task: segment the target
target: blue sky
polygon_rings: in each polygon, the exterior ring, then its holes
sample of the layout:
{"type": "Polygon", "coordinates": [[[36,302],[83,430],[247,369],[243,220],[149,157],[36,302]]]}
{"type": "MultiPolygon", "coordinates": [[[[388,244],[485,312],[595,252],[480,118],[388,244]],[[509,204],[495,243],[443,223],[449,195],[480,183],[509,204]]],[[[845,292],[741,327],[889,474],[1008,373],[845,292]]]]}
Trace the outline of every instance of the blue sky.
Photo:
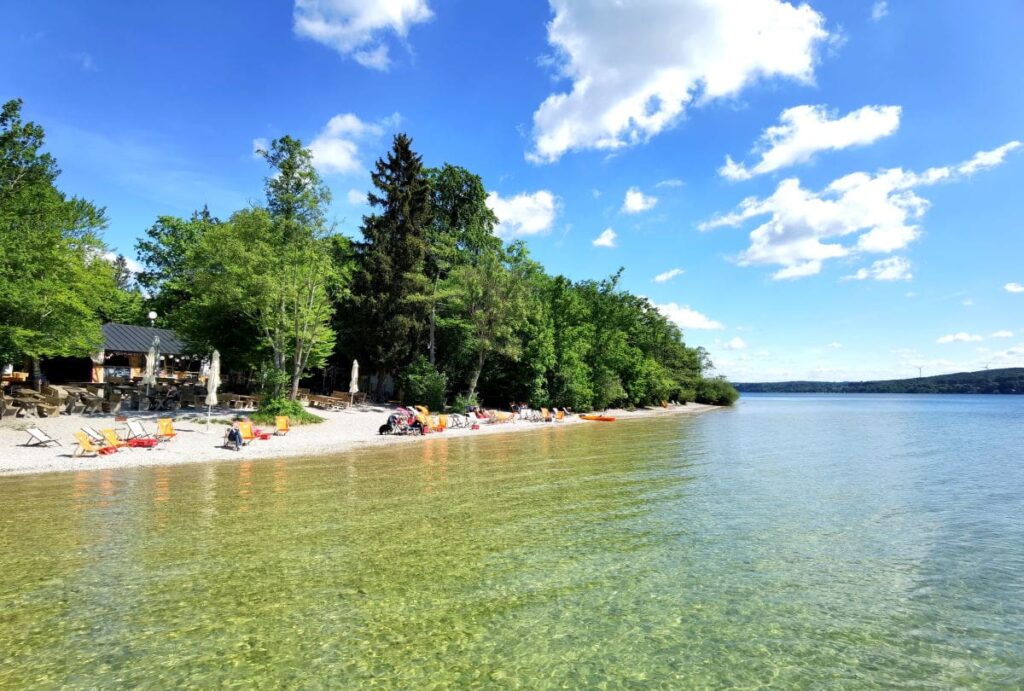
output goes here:
{"type": "Polygon", "coordinates": [[[979,6],[954,0],[785,3],[779,0],[700,2],[561,0],[489,4],[464,0],[328,0],[144,3],[36,1],[4,3],[0,28],[0,98],[23,97],[26,117],[43,124],[62,169],[61,188],[107,207],[110,224],[105,237],[112,248],[134,257],[134,240],[161,214],[185,215],[204,204],[221,217],[261,197],[265,166],[252,155],[254,143],[288,133],[310,144],[334,195],[332,215],[340,232],[357,235],[370,168],[397,130],[409,133],[428,165],[456,163],[482,175],[505,237],[523,238],[547,269],[576,279],[604,277],[623,265],[625,288],[648,297],[684,328],[687,343],[707,346],[721,372],[738,380],[863,379],[1024,364],[1024,147],[1023,6],[1017,0],[991,0],[979,6]]]}

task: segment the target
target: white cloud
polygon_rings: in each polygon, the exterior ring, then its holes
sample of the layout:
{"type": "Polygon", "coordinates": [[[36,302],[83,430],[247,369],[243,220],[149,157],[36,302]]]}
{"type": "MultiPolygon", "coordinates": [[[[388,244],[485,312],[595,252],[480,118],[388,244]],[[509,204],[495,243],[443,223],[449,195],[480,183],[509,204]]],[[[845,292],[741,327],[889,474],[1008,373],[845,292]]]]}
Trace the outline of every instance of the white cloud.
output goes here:
{"type": "Polygon", "coordinates": [[[854,274],[843,277],[844,280],[862,280],[871,279],[882,281],[911,280],[913,276],[910,271],[911,265],[909,261],[901,257],[896,256],[885,259],[877,260],[869,268],[861,268],[854,274]]]}
{"type": "Polygon", "coordinates": [[[989,338],[997,338],[1001,339],[1006,338],[1011,338],[1015,335],[1012,331],[1008,330],[1000,330],[991,334],[989,338]]]}
{"type": "Polygon", "coordinates": [[[957,333],[946,335],[939,338],[935,341],[939,344],[944,344],[962,342],[978,342],[984,340],[982,336],[965,332],[957,332],[957,333]]]}
{"type": "Polygon", "coordinates": [[[827,348],[834,349],[839,349],[843,348],[843,344],[839,342],[834,341],[827,344],[827,348]]]}
{"type": "Polygon", "coordinates": [[[748,346],[743,339],[737,336],[731,339],[725,343],[723,347],[727,350],[740,350],[744,349],[748,346]]]}
{"type": "Polygon", "coordinates": [[[433,14],[425,0],[295,0],[294,13],[294,30],[298,35],[310,38],[334,49],[344,56],[350,56],[363,66],[385,71],[390,65],[388,45],[382,41],[382,34],[392,32],[404,40],[411,25],[429,20],[433,14]]]}
{"type": "MultiPolygon", "coordinates": [[[[134,275],[140,272],[144,269],[137,261],[125,255],[126,266],[134,275]]],[[[118,253],[112,251],[104,253],[103,257],[104,259],[111,263],[116,261],[118,253]]]]}
{"type": "Polygon", "coordinates": [[[804,105],[786,109],[780,116],[780,124],[770,127],[763,132],[753,151],[762,157],[757,164],[749,168],[727,156],[725,165],[718,170],[720,175],[732,180],[742,180],[808,161],[818,152],[843,149],[853,146],[866,145],[895,132],[899,126],[901,110],[900,106],[866,106],[838,118],[821,105],[804,105]]]}
{"type": "Polygon", "coordinates": [[[521,193],[509,198],[503,198],[496,192],[489,192],[486,202],[488,207],[498,217],[498,225],[494,233],[503,239],[533,235],[548,232],[552,226],[558,211],[558,198],[546,189],[531,193],[521,193]]]}
{"type": "Polygon", "coordinates": [[[674,268],[659,274],[654,277],[653,281],[657,283],[662,283],[667,282],[684,273],[682,269],[678,268],[674,268]]]}
{"type": "Polygon", "coordinates": [[[655,308],[667,318],[675,323],[682,329],[707,330],[719,330],[725,327],[719,322],[711,319],[707,316],[687,306],[681,306],[676,303],[672,302],[664,304],[654,304],[655,308]]]}
{"type": "Polygon", "coordinates": [[[876,0],[872,7],[871,14],[871,19],[874,21],[878,21],[888,15],[888,8],[886,0],[876,0]]]}
{"type": "Polygon", "coordinates": [[[645,195],[636,187],[630,187],[625,194],[622,211],[626,213],[633,214],[639,213],[650,210],[656,205],[658,200],[656,197],[645,195]]]}
{"type": "Polygon", "coordinates": [[[1024,285],[1015,282],[1011,282],[1004,285],[1004,290],[1011,293],[1024,293],[1024,285]]]}
{"type": "Polygon", "coordinates": [[[548,40],[556,52],[560,75],[572,82],[569,90],[549,95],[534,113],[534,148],[526,157],[535,162],[554,162],[568,151],[590,149],[613,150],[643,142],[677,123],[688,106],[736,95],[760,78],[784,77],[811,84],[818,46],[828,37],[824,17],[806,4],[795,6],[781,0],[721,0],[712,3],[701,0],[637,0],[628,3],[597,0],[550,0],[554,16],[548,27],[548,40]]]}
{"type": "Polygon", "coordinates": [[[352,113],[336,115],[330,119],[322,131],[313,139],[309,145],[315,167],[323,174],[348,174],[362,172],[363,166],[360,158],[359,145],[368,138],[378,137],[384,133],[385,125],[392,125],[397,121],[398,115],[392,116],[378,123],[366,123],[352,113]]]}
{"type": "Polygon", "coordinates": [[[960,303],[965,307],[970,307],[974,305],[974,301],[970,298],[966,298],[960,303]]]}
{"type": "Polygon", "coordinates": [[[346,198],[348,203],[354,206],[359,206],[367,203],[367,192],[352,188],[347,191],[346,198]]]}
{"type": "Polygon", "coordinates": [[[592,246],[599,247],[613,248],[616,246],[615,242],[617,235],[612,228],[606,228],[599,236],[592,241],[592,246]]]}
{"type": "Polygon", "coordinates": [[[957,169],[959,173],[966,175],[971,175],[976,172],[990,168],[1000,164],[1004,161],[1006,154],[1020,147],[1022,142],[1015,140],[989,151],[979,151],[968,161],[960,165],[957,169]]]}
{"type": "Polygon", "coordinates": [[[659,182],[654,186],[657,188],[675,188],[682,187],[685,183],[680,179],[667,179],[659,182]]]}
{"type": "MultiPolygon", "coordinates": [[[[698,226],[703,231],[725,226],[736,227],[750,219],[765,216],[770,217],[749,234],[750,246],[736,257],[739,265],[777,265],[782,267],[772,276],[777,280],[818,274],[826,260],[861,253],[890,254],[907,246],[921,234],[918,223],[930,206],[929,202],[916,194],[914,190],[944,181],[954,181],[968,174],[962,165],[926,169],[922,174],[893,167],[874,174],[856,172],[837,179],[820,192],[804,189],[797,178],[789,178],[780,182],[773,194],[765,198],[750,197],[742,201],[735,212],[714,217],[698,226]]],[[[971,160],[991,160],[990,152],[981,152],[971,160]]]]}

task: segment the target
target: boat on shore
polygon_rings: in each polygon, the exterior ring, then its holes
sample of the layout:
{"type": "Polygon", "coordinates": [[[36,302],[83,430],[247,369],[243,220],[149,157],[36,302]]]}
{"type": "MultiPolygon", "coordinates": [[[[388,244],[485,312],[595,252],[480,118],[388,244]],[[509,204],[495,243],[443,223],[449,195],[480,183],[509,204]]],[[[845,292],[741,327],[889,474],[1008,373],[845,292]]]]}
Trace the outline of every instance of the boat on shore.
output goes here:
{"type": "Polygon", "coordinates": [[[591,414],[581,414],[579,417],[584,420],[603,422],[613,422],[617,419],[611,416],[591,414]]]}

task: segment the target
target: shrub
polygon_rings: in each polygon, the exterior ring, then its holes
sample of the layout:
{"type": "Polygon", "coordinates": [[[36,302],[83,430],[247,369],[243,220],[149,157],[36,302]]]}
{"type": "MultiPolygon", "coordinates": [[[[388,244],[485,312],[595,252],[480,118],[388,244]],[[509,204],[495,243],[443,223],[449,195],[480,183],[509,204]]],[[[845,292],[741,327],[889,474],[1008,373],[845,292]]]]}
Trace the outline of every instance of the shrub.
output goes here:
{"type": "Polygon", "coordinates": [[[697,383],[695,399],[698,403],[722,406],[730,406],[739,398],[739,394],[733,386],[723,378],[713,378],[711,379],[702,379],[697,383]]]}
{"type": "Polygon", "coordinates": [[[430,364],[426,357],[420,356],[405,370],[399,378],[399,384],[402,390],[405,402],[415,405],[425,405],[431,410],[444,410],[446,383],[446,377],[430,364]]]}
{"type": "Polygon", "coordinates": [[[265,401],[255,413],[248,417],[254,422],[270,425],[274,424],[276,415],[287,415],[291,424],[310,424],[322,422],[322,418],[307,411],[300,402],[281,398],[273,398],[265,401]]]}
{"type": "Polygon", "coordinates": [[[452,410],[458,413],[465,413],[468,408],[472,406],[478,406],[478,400],[475,394],[471,395],[459,394],[456,395],[451,407],[452,410]]]}

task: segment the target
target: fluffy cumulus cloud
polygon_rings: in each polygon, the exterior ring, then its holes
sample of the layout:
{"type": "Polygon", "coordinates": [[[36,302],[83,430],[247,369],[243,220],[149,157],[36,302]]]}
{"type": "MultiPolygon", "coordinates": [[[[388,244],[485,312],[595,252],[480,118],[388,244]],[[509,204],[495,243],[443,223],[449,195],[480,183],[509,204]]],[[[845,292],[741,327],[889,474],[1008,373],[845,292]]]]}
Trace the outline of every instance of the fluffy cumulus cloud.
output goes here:
{"type": "Polygon", "coordinates": [[[614,248],[617,235],[612,228],[606,228],[601,234],[592,241],[592,246],[599,247],[614,248]]]}
{"type": "Polygon", "coordinates": [[[811,83],[818,48],[828,37],[824,17],[805,3],[795,5],[781,0],[699,0],[611,2],[604,0],[550,0],[554,16],[548,27],[548,40],[556,51],[561,76],[571,82],[571,89],[548,96],[534,114],[534,147],[527,157],[534,162],[553,162],[569,151],[586,149],[613,150],[643,142],[677,123],[689,105],[735,96],[757,79],[778,77],[811,83]]]}
{"type": "Polygon", "coordinates": [[[626,213],[633,214],[644,212],[654,208],[658,201],[656,197],[646,195],[635,187],[630,187],[625,194],[622,211],[626,213]]]}
{"type": "Polygon", "coordinates": [[[878,21],[888,15],[888,8],[886,0],[876,0],[872,6],[871,15],[871,19],[874,21],[878,21]]]}
{"type": "Polygon", "coordinates": [[[489,192],[486,203],[499,220],[495,232],[498,236],[507,239],[546,233],[551,229],[558,212],[558,198],[546,189],[531,193],[522,193],[504,199],[496,192],[489,192]]]}
{"type": "Polygon", "coordinates": [[[719,322],[714,320],[694,309],[673,302],[662,304],[654,304],[655,308],[667,318],[677,324],[681,329],[708,330],[720,330],[725,327],[719,322]]]}
{"type": "Polygon", "coordinates": [[[843,348],[843,344],[839,342],[835,341],[828,343],[827,346],[828,348],[833,349],[839,349],[843,348]]]}
{"type": "Polygon", "coordinates": [[[383,35],[393,33],[404,39],[412,25],[430,20],[432,13],[426,0],[295,0],[294,11],[294,30],[298,35],[312,39],[334,49],[344,56],[350,56],[361,65],[378,70],[387,70],[390,65],[389,46],[383,42],[383,35]]]}
{"type": "Polygon", "coordinates": [[[741,338],[737,336],[733,338],[726,342],[723,346],[726,350],[741,350],[747,348],[746,342],[741,338]]]}
{"type": "Polygon", "coordinates": [[[978,342],[984,340],[982,336],[965,332],[959,332],[951,334],[945,335],[937,339],[938,344],[978,342]]]}
{"type": "MultiPolygon", "coordinates": [[[[140,273],[144,268],[136,261],[125,255],[125,263],[128,270],[134,274],[140,273]]],[[[112,251],[106,253],[103,255],[104,259],[113,264],[118,259],[118,254],[112,251]]]]}
{"type": "Polygon", "coordinates": [[[653,281],[657,283],[664,283],[669,281],[685,272],[679,268],[674,268],[659,274],[654,277],[653,281]]]}
{"type": "Polygon", "coordinates": [[[1024,293],[1024,285],[1015,282],[1011,282],[1004,285],[1004,290],[1011,293],[1024,293]]]}
{"type": "Polygon", "coordinates": [[[1006,152],[1018,146],[1019,142],[1012,142],[995,150],[980,152],[967,162],[958,165],[930,168],[920,174],[894,167],[874,174],[858,172],[839,178],[820,191],[806,190],[797,178],[789,178],[780,182],[773,194],[765,198],[748,197],[733,212],[715,217],[698,226],[703,231],[721,227],[738,227],[751,219],[768,217],[749,234],[750,246],[736,257],[739,265],[775,265],[781,267],[772,275],[776,280],[796,278],[818,274],[826,260],[864,253],[889,254],[905,248],[921,234],[919,223],[930,204],[915,191],[941,182],[956,180],[1002,161],[1006,152]]]}
{"type": "Polygon", "coordinates": [[[899,128],[901,110],[899,106],[866,106],[840,117],[820,105],[803,105],[787,109],[780,116],[780,123],[765,130],[753,151],[760,155],[760,161],[751,167],[735,162],[727,155],[725,165],[719,169],[720,175],[732,180],[742,180],[808,161],[818,152],[844,149],[852,146],[865,145],[892,134],[899,128]]]}
{"type": "Polygon", "coordinates": [[[350,205],[357,206],[362,205],[367,203],[367,193],[363,191],[354,188],[347,191],[346,198],[350,205]]]}
{"type": "Polygon", "coordinates": [[[396,123],[399,116],[395,115],[379,123],[366,123],[352,113],[336,115],[330,119],[322,131],[310,142],[309,149],[312,153],[314,166],[323,174],[348,174],[361,172],[363,167],[359,154],[360,143],[383,134],[386,126],[390,126],[396,123]]]}
{"type": "Polygon", "coordinates": [[[903,257],[895,256],[875,261],[870,267],[858,269],[854,274],[845,276],[843,280],[864,280],[871,279],[883,281],[912,280],[911,263],[903,257]]]}

